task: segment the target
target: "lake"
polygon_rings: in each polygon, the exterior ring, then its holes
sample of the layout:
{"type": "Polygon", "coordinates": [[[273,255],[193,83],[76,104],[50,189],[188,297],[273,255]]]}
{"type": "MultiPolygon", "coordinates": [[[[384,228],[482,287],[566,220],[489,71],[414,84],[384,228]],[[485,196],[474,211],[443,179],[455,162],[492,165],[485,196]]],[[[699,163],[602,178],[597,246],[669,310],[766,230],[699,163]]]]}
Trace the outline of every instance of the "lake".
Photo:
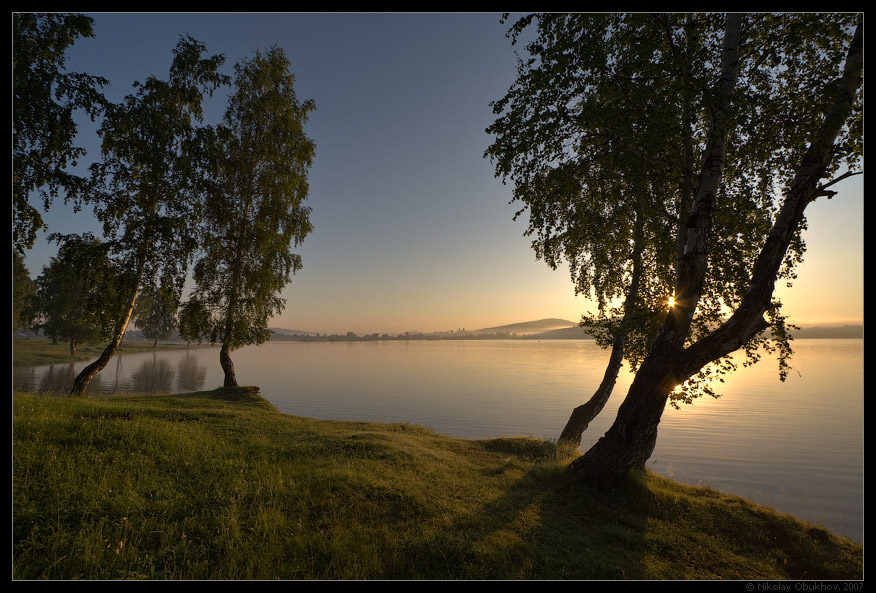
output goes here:
{"type": "MultiPolygon", "coordinates": [[[[405,422],[424,425],[442,433],[468,439],[518,435],[557,438],[573,408],[589,398],[601,379],[608,354],[589,340],[461,340],[313,343],[273,342],[232,352],[240,384],[260,386],[261,393],[283,413],[323,419],[405,422]]],[[[657,444],[648,466],[654,471],[686,483],[707,486],[772,506],[863,542],[863,340],[815,339],[795,341],[794,369],[785,383],[779,382],[776,361],[765,357],[757,366],[740,370],[721,385],[722,398],[704,398],[679,410],[668,407],[661,422],[657,444]]],[[[90,393],[135,392],[185,392],[220,387],[223,379],[216,347],[116,356],[88,388],[90,393]]],[[[13,368],[13,389],[24,391],[67,391],[84,363],[13,368]]],[[[584,435],[582,450],[590,446],[608,429],[633,377],[623,369],[608,405],[584,435]]]]}

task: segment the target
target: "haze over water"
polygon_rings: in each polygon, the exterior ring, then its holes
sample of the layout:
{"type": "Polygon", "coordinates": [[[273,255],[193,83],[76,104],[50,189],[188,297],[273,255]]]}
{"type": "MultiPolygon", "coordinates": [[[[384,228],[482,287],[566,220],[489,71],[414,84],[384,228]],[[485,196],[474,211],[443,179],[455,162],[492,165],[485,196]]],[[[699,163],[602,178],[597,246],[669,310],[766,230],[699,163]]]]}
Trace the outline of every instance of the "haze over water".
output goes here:
{"type": "MultiPolygon", "coordinates": [[[[283,413],[325,419],[403,422],[423,425],[445,434],[471,439],[518,435],[556,439],[573,408],[589,398],[603,374],[607,353],[588,340],[411,341],[334,343],[274,342],[233,352],[240,384],[254,386],[283,413]]],[[[667,409],[661,422],[656,448],[649,464],[653,470],[683,482],[707,486],[745,497],[824,525],[838,533],[863,541],[863,340],[795,340],[794,370],[784,384],[778,380],[775,361],[766,357],[757,365],[737,372],[722,386],[720,399],[705,398],[679,410],[667,409]]],[[[91,392],[143,391],[152,392],[181,392],[215,388],[223,383],[216,347],[189,350],[120,355],[93,382],[91,392]]],[[[84,363],[14,368],[14,390],[65,390],[84,363]]],[[[632,377],[623,370],[607,407],[584,434],[583,451],[607,431],[632,377]]]]}

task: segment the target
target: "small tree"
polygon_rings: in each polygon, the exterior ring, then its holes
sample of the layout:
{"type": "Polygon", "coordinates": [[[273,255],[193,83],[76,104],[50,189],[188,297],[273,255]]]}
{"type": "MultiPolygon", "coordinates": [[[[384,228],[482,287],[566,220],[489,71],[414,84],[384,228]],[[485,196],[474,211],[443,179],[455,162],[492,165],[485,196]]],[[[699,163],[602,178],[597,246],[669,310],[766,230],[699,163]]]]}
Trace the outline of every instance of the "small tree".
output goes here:
{"type": "Polygon", "coordinates": [[[188,348],[193,340],[199,343],[209,334],[210,317],[209,312],[203,304],[194,297],[182,305],[178,317],[178,325],[180,335],[187,343],[188,348]]]}
{"type": "Polygon", "coordinates": [[[13,249],[13,331],[22,328],[30,327],[33,317],[32,301],[36,292],[36,284],[31,278],[28,270],[24,262],[24,257],[17,251],[13,249]]]}
{"type": "Polygon", "coordinates": [[[57,255],[51,259],[37,280],[37,291],[33,303],[35,318],[34,331],[40,330],[55,342],[62,340],[69,342],[70,355],[75,355],[77,346],[82,343],[92,343],[106,339],[111,335],[114,322],[119,313],[126,285],[131,280],[109,259],[107,246],[88,234],[80,236],[74,235],[59,238],[61,244],[57,255]]]}
{"type": "Polygon", "coordinates": [[[277,47],[236,64],[234,81],[235,88],[224,117],[224,123],[214,131],[212,157],[215,184],[206,202],[203,232],[203,254],[195,267],[196,297],[211,313],[210,342],[221,344],[220,363],[225,374],[224,386],[237,386],[237,380],[230,352],[244,345],[262,343],[269,338],[268,319],[284,309],[285,301],[278,295],[301,265],[301,257],[290,252],[290,247],[299,245],[310,231],[309,208],[301,206],[308,193],[307,175],[314,153],[314,143],[304,134],[303,125],[314,106],[312,101],[298,102],[293,86],[294,79],[284,52],[277,47]]]}
{"type": "Polygon", "coordinates": [[[153,285],[142,290],[134,312],[134,321],[147,340],[153,340],[153,348],[157,347],[157,341],[169,339],[177,325],[176,313],[178,306],[179,300],[173,287],[158,285],[153,285]]]}
{"type": "Polygon", "coordinates": [[[92,38],[92,19],[83,15],[67,14],[13,13],[13,245],[20,251],[33,246],[37,231],[45,226],[39,210],[30,203],[31,194],[37,193],[46,210],[61,190],[66,190],[68,197],[81,198],[88,182],[67,170],[86,152],[74,144],[77,127],[72,117],[76,111],[83,111],[93,119],[100,114],[105,102],[99,89],[108,82],[102,78],[79,73],[65,71],[66,51],[79,37],[92,38]]]}

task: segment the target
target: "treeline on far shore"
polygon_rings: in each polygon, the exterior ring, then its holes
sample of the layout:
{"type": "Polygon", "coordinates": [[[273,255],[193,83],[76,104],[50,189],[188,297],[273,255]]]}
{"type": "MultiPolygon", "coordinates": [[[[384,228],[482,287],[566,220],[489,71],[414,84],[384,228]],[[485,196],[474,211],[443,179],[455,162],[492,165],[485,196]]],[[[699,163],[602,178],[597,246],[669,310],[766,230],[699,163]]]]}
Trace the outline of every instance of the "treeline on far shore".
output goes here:
{"type": "MultiPolygon", "coordinates": [[[[402,341],[409,340],[486,340],[509,339],[522,339],[535,337],[532,335],[525,335],[505,332],[493,333],[453,333],[445,334],[408,332],[395,335],[374,333],[362,335],[358,335],[353,332],[349,332],[345,334],[298,334],[274,333],[271,337],[271,341],[322,342],[402,341]]],[[[579,338],[592,339],[589,335],[581,333],[579,338]]]]}
{"type": "MultiPolygon", "coordinates": [[[[408,332],[401,334],[374,333],[361,335],[350,332],[343,334],[296,333],[274,332],[270,339],[274,341],[319,342],[341,342],[427,340],[460,340],[553,339],[593,339],[593,337],[575,326],[541,333],[529,334],[510,332],[473,332],[469,333],[453,332],[432,333],[408,332]]],[[[832,326],[801,328],[792,332],[795,339],[864,339],[864,329],[862,325],[845,325],[841,326],[832,326]]]]}

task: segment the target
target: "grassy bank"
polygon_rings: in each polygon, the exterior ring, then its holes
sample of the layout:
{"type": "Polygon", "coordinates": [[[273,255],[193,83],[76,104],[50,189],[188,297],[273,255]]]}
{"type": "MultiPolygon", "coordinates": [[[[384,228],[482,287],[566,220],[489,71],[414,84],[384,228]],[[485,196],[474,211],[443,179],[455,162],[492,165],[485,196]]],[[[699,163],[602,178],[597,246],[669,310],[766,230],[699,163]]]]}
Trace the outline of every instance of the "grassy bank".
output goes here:
{"type": "MultiPolygon", "coordinates": [[[[78,346],[76,354],[71,356],[68,343],[51,344],[51,340],[42,338],[13,338],[13,365],[38,365],[58,363],[65,363],[96,359],[105,348],[107,344],[86,344],[78,346]]],[[[158,342],[157,348],[153,348],[152,342],[145,342],[123,341],[119,351],[121,353],[151,352],[156,349],[160,350],[175,349],[185,349],[187,344],[177,343],[158,342]]],[[[203,346],[192,344],[193,348],[203,346]]]]}
{"type": "Polygon", "coordinates": [[[171,396],[120,396],[76,399],[13,394],[13,577],[17,579],[274,579],[862,579],[863,550],[860,545],[739,498],[679,484],[652,474],[629,478],[604,492],[574,488],[563,477],[570,456],[549,443],[529,438],[467,440],[448,437],[411,425],[319,421],[280,414],[253,391],[247,388],[171,396]]]}

